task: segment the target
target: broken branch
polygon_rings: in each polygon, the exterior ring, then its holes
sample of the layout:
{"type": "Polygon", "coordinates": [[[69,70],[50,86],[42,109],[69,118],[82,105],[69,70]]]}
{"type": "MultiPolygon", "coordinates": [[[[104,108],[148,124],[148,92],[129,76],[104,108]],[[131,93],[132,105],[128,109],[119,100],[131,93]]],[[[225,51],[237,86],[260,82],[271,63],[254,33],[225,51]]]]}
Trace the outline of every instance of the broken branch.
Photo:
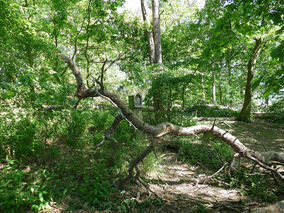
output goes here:
{"type": "MultiPolygon", "coordinates": [[[[273,168],[267,165],[267,161],[272,161],[282,163],[284,163],[284,153],[271,152],[265,153],[256,152],[251,150],[241,143],[239,139],[228,132],[215,126],[215,120],[212,126],[204,125],[199,125],[188,127],[183,127],[179,126],[169,123],[162,123],[158,125],[154,126],[146,123],[140,118],[134,114],[118,96],[111,92],[110,92],[103,88],[97,88],[95,85],[95,89],[87,89],[83,82],[82,76],[79,71],[78,67],[67,57],[63,55],[59,56],[67,63],[69,67],[72,71],[77,83],[77,96],[83,98],[100,96],[108,100],[115,106],[116,106],[128,122],[136,128],[142,131],[155,137],[161,137],[166,134],[170,133],[175,135],[184,136],[192,136],[200,134],[210,134],[214,135],[228,144],[237,152],[241,155],[257,163],[259,166],[276,174],[282,179],[284,179],[284,176],[280,172],[273,168]]],[[[129,174],[132,177],[132,172],[134,167],[148,154],[153,150],[153,144],[152,144],[136,159],[134,161],[130,167],[129,174]]]]}

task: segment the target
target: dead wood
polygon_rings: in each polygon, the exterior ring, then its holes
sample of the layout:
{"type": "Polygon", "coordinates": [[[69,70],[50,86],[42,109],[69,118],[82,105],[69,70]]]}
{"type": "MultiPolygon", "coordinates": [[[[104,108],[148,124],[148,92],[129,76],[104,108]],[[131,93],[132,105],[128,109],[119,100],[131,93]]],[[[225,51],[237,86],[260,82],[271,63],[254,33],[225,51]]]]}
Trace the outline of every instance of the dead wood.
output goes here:
{"type": "MultiPolygon", "coordinates": [[[[279,172],[278,169],[270,166],[272,162],[275,164],[284,164],[284,153],[276,152],[259,152],[252,150],[248,148],[236,137],[229,133],[229,132],[219,128],[213,124],[212,126],[206,125],[199,125],[188,127],[183,127],[179,126],[169,123],[162,123],[155,126],[148,124],[141,119],[132,112],[127,106],[118,96],[104,88],[100,81],[96,80],[94,82],[94,88],[87,88],[83,81],[82,76],[77,66],[71,59],[63,55],[59,56],[67,63],[69,67],[72,71],[77,83],[77,91],[76,95],[78,98],[97,97],[102,97],[108,100],[114,104],[119,110],[122,117],[126,119],[131,125],[140,130],[157,138],[169,133],[176,135],[183,136],[194,136],[200,134],[210,134],[214,135],[222,140],[228,144],[238,153],[243,157],[245,157],[253,161],[263,168],[275,174],[283,180],[284,180],[284,175],[279,172]],[[96,84],[96,82],[99,86],[99,89],[96,84]]],[[[147,156],[154,148],[154,146],[152,142],[143,153],[134,160],[130,166],[129,170],[129,174],[128,178],[133,177],[133,168],[147,156]]]]}
{"type": "Polygon", "coordinates": [[[106,130],[104,139],[98,144],[97,143],[96,147],[99,147],[103,145],[109,140],[113,141],[113,142],[117,143],[117,140],[115,138],[111,137],[112,135],[115,131],[121,120],[122,122],[123,118],[121,115],[118,115],[114,120],[111,126],[106,130]]]}

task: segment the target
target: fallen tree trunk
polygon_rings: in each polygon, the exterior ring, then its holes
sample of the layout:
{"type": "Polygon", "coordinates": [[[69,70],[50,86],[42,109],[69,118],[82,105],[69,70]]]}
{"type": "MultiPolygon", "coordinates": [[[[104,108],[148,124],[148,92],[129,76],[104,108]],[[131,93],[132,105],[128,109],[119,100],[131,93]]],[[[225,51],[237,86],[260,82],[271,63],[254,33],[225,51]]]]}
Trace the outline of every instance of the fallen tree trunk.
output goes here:
{"type": "MultiPolygon", "coordinates": [[[[169,133],[181,136],[192,136],[200,134],[210,134],[214,135],[222,140],[228,144],[237,152],[242,156],[247,158],[253,161],[263,168],[272,172],[278,175],[282,180],[284,177],[277,169],[270,166],[271,162],[275,164],[284,164],[284,153],[276,152],[263,152],[263,153],[252,150],[248,148],[236,137],[229,133],[229,132],[219,128],[213,124],[212,126],[206,125],[200,125],[188,127],[183,127],[179,126],[169,123],[163,123],[154,126],[146,123],[132,112],[127,106],[118,96],[111,92],[105,89],[104,87],[98,80],[94,79],[94,88],[87,88],[83,82],[82,76],[78,68],[74,62],[69,58],[63,55],[59,55],[68,65],[72,71],[77,83],[77,91],[76,95],[80,100],[84,98],[91,97],[101,97],[109,101],[118,108],[121,114],[122,118],[118,120],[125,119],[132,125],[136,128],[146,133],[151,135],[156,138],[162,137],[164,135],[169,133]]],[[[140,161],[144,159],[144,155],[137,160],[134,160],[135,164],[131,166],[132,168],[131,172],[140,161]]],[[[110,137],[110,134],[107,135],[110,137]]]]}

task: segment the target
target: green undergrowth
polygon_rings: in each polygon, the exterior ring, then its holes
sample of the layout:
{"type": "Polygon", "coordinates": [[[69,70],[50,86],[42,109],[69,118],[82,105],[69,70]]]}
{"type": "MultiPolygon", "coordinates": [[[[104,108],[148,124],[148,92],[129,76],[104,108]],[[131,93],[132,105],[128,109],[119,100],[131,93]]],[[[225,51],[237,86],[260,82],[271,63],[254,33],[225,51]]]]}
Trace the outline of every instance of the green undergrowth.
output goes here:
{"type": "Polygon", "coordinates": [[[272,122],[279,123],[284,123],[284,98],[281,99],[274,103],[270,106],[263,109],[263,110],[265,113],[259,117],[261,118],[272,121],[272,122]]]}
{"type": "MultiPolygon", "coordinates": [[[[160,200],[149,198],[140,203],[126,197],[122,198],[121,194],[112,186],[113,180],[127,175],[129,163],[145,149],[149,142],[145,134],[138,131],[125,120],[121,121],[113,137],[116,141],[108,141],[99,148],[95,148],[104,138],[104,134],[118,113],[113,107],[106,110],[91,110],[87,102],[86,107],[82,107],[75,110],[67,108],[62,108],[58,110],[48,110],[40,108],[14,108],[7,105],[1,108],[2,112],[0,119],[0,136],[1,140],[0,153],[0,212],[19,212],[38,211],[50,208],[54,205],[63,205],[66,211],[72,211],[84,208],[94,211],[111,210],[115,212],[142,212],[151,206],[160,205],[160,200]]],[[[183,161],[195,165],[200,165],[213,171],[219,169],[233,154],[231,147],[220,140],[208,135],[204,135],[199,139],[180,137],[171,142],[183,161]]],[[[280,192],[275,189],[269,191],[269,184],[263,176],[245,178],[245,172],[238,175],[224,177],[231,187],[241,188],[249,196],[268,202],[276,199],[280,192]],[[258,194],[261,189],[263,193],[258,194]]],[[[139,167],[142,173],[158,168],[160,152],[157,159],[154,153],[148,155],[139,167]]],[[[195,125],[196,121],[188,116],[186,112],[171,115],[171,122],[178,125],[187,126],[195,125]]],[[[145,118],[151,121],[152,115],[145,118]]]]}
{"type": "Polygon", "coordinates": [[[251,199],[260,202],[264,202],[271,203],[276,202],[279,198],[283,198],[284,196],[283,188],[274,181],[270,174],[265,174],[258,169],[256,169],[252,172],[250,168],[241,167],[235,171],[230,174],[222,174],[221,179],[228,183],[230,188],[237,188],[241,190],[241,194],[247,196],[251,199]]]}
{"type": "Polygon", "coordinates": [[[27,170],[25,167],[15,160],[6,159],[4,169],[0,171],[0,208],[1,212],[26,212],[31,211],[36,212],[41,210],[50,208],[53,202],[56,202],[59,206],[61,203],[67,206],[66,211],[72,211],[87,208],[94,211],[111,210],[115,212],[143,212],[152,206],[158,206],[162,205],[162,201],[152,197],[145,199],[141,202],[125,197],[121,197],[116,188],[111,185],[113,181],[113,172],[103,164],[96,164],[86,167],[81,157],[73,158],[73,164],[69,162],[60,162],[52,168],[51,167],[39,168],[39,165],[34,165],[27,170]]]}
{"type": "Polygon", "coordinates": [[[127,198],[120,200],[120,205],[118,206],[116,210],[119,212],[125,213],[132,212],[142,213],[151,208],[158,208],[163,205],[162,200],[151,196],[149,197],[142,200],[144,201],[139,202],[135,199],[129,198],[127,198]]]}
{"type": "Polygon", "coordinates": [[[239,113],[239,111],[233,109],[227,108],[221,108],[218,106],[199,105],[195,105],[187,108],[185,111],[188,115],[200,117],[233,117],[238,115],[239,113]]]}
{"type": "Polygon", "coordinates": [[[78,164],[75,168],[68,164],[59,163],[54,169],[49,167],[41,168],[36,165],[25,170],[18,161],[7,159],[4,169],[0,173],[1,178],[0,183],[0,206],[1,212],[26,212],[30,210],[37,211],[50,207],[51,202],[55,201],[58,203],[65,202],[69,205],[69,209],[75,209],[82,208],[83,204],[95,209],[101,209],[105,207],[101,203],[110,201],[111,196],[110,195],[116,191],[111,185],[111,173],[104,168],[100,168],[98,165],[94,165],[86,169],[79,169],[78,164]]]}
{"type": "Polygon", "coordinates": [[[209,169],[215,170],[219,168],[234,155],[231,147],[223,141],[210,135],[202,135],[199,141],[194,141],[191,139],[186,138],[186,140],[182,140],[179,149],[179,154],[183,162],[187,162],[191,164],[198,164],[209,169]]]}
{"type": "MultiPolygon", "coordinates": [[[[125,121],[120,123],[113,136],[117,142],[108,141],[100,148],[94,147],[103,140],[105,131],[112,123],[117,112],[114,108],[107,111],[83,109],[74,110],[70,109],[53,110],[27,110],[15,113],[14,109],[5,107],[6,115],[0,117],[1,121],[0,131],[1,135],[0,158],[0,212],[17,212],[38,211],[50,208],[53,204],[66,206],[66,210],[71,211],[87,207],[91,210],[98,211],[109,209],[116,210],[122,207],[117,190],[112,185],[114,179],[126,175],[130,161],[147,147],[147,138],[136,130],[125,121]]],[[[152,157],[145,159],[145,167],[141,166],[142,171],[149,169],[154,162],[152,157]]]]}

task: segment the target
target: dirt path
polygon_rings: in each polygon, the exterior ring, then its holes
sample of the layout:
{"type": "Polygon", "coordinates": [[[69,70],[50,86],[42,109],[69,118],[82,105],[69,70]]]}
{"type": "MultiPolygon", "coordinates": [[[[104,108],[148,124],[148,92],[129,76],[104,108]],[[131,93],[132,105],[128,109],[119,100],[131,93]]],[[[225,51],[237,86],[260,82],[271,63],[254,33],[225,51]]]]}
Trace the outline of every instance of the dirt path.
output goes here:
{"type": "MultiPolygon", "coordinates": [[[[205,207],[211,211],[209,212],[245,212],[256,207],[259,204],[255,203],[251,203],[247,197],[241,195],[240,190],[236,189],[231,189],[223,183],[204,181],[204,179],[210,174],[204,174],[204,171],[198,167],[188,165],[178,160],[178,155],[175,153],[168,153],[162,155],[162,162],[158,168],[148,173],[146,177],[150,182],[150,187],[158,196],[164,200],[164,206],[148,212],[201,212],[205,207]]],[[[232,120],[226,120],[226,125],[221,125],[221,127],[229,130],[232,134],[236,136],[248,147],[260,151],[269,150],[280,151],[284,151],[284,126],[282,125],[270,123],[266,123],[260,120],[250,123],[237,122],[232,120]]],[[[203,124],[212,124],[214,120],[213,119],[199,122],[203,124]]],[[[225,119],[219,118],[219,122],[225,119]]]]}
{"type": "Polygon", "coordinates": [[[241,196],[239,190],[225,189],[224,186],[213,186],[211,182],[203,180],[209,174],[204,174],[196,167],[180,162],[176,153],[168,153],[162,156],[163,160],[158,170],[152,172],[147,174],[147,179],[151,181],[150,187],[166,204],[155,212],[184,212],[201,211],[204,207],[211,209],[211,211],[220,212],[234,212],[233,209],[242,207],[242,203],[246,198],[241,196]]]}

